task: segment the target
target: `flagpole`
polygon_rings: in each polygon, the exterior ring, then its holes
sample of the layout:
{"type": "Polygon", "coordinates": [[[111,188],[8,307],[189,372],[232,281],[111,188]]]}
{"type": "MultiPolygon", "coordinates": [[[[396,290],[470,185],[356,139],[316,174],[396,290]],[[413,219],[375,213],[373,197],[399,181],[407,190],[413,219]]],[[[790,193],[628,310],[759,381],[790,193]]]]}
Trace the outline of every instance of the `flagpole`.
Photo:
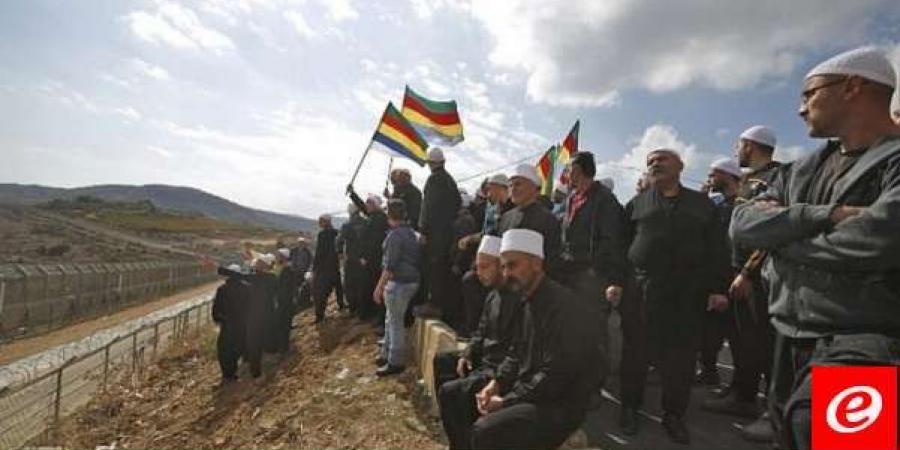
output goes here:
{"type": "Polygon", "coordinates": [[[388,170],[388,174],[387,178],[385,182],[385,191],[387,191],[389,186],[390,181],[390,177],[394,160],[394,156],[391,156],[389,162],[388,170]]]}
{"type": "MultiPolygon", "coordinates": [[[[361,158],[347,187],[347,193],[352,192],[352,187],[361,169],[363,163],[368,155],[374,141],[374,139],[378,132],[378,125],[376,128],[371,138],[368,146],[364,152],[361,158]]],[[[389,102],[382,117],[379,121],[379,126],[384,116],[391,104],[389,102]]]]}

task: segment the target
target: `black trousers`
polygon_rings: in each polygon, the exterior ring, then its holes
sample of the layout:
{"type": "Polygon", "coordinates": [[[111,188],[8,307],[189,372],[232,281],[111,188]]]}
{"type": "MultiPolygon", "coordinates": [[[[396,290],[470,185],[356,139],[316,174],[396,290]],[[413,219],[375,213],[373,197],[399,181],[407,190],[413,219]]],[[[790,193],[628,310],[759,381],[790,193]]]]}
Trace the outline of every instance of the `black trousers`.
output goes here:
{"type": "Polygon", "coordinates": [[[361,319],[376,319],[379,315],[379,307],[374,302],[372,298],[376,285],[381,273],[381,269],[380,265],[374,267],[371,263],[363,268],[361,287],[359,297],[358,314],[361,319]]]}
{"type": "Polygon", "coordinates": [[[436,354],[432,361],[433,371],[433,385],[436,391],[438,400],[440,400],[439,394],[441,386],[445,383],[459,378],[456,369],[458,360],[461,355],[461,351],[448,351],[436,354]]]}
{"type": "Polygon", "coordinates": [[[572,268],[557,275],[558,281],[580,296],[588,300],[588,304],[594,308],[593,312],[597,319],[596,325],[599,338],[600,360],[597,365],[599,382],[598,386],[602,389],[605,384],[606,378],[611,366],[609,358],[609,317],[612,309],[611,305],[606,299],[605,292],[610,283],[597,275],[593,269],[587,268],[572,268]]]}
{"type": "Polygon", "coordinates": [[[343,279],[339,269],[335,285],[335,295],[338,306],[342,309],[347,307],[347,302],[345,298],[345,292],[343,279]]]}
{"type": "Polygon", "coordinates": [[[627,295],[621,306],[623,334],[623,344],[620,374],[623,406],[637,408],[642,405],[649,362],[653,361],[662,376],[662,407],[665,412],[681,416],[685,413],[689,402],[699,339],[699,327],[707,295],[699,284],[703,274],[689,272],[662,276],[643,276],[637,278],[636,286],[627,295]]]}
{"type": "Polygon", "coordinates": [[[734,313],[729,305],[729,310],[721,311],[705,311],[702,317],[700,347],[698,362],[702,371],[716,373],[717,369],[718,356],[726,339],[728,339],[734,365],[738,366],[740,350],[740,343],[734,338],[735,332],[734,313]]]}
{"type": "Polygon", "coordinates": [[[584,411],[567,411],[566,408],[542,406],[531,403],[519,403],[478,418],[472,427],[471,434],[472,449],[553,449],[559,447],[580,425],[584,417],[584,411]]]}
{"type": "Polygon", "coordinates": [[[276,342],[276,350],[279,352],[284,352],[288,350],[290,341],[290,328],[293,321],[294,313],[293,303],[291,299],[283,298],[279,300],[279,304],[275,311],[277,317],[276,342]]]}
{"type": "Polygon", "coordinates": [[[732,387],[739,399],[746,401],[754,400],[759,390],[760,379],[764,377],[768,384],[771,379],[770,374],[773,361],[774,339],[774,331],[768,319],[768,295],[767,290],[762,282],[757,280],[753,284],[753,291],[750,298],[740,301],[733,301],[734,316],[736,337],[740,357],[735,356],[735,369],[732,387]]]}
{"type": "Polygon", "coordinates": [[[477,329],[484,304],[485,298],[489,292],[480,282],[474,270],[469,270],[463,276],[461,282],[462,304],[462,318],[458,332],[461,337],[469,337],[477,329]]]}
{"type": "Polygon", "coordinates": [[[315,315],[317,319],[323,319],[327,304],[327,300],[333,290],[335,292],[340,284],[340,275],[338,271],[324,271],[315,274],[313,286],[314,293],[313,294],[315,305],[315,315]]]}
{"type": "Polygon", "coordinates": [[[471,449],[471,435],[472,427],[479,415],[475,401],[475,395],[488,384],[489,378],[479,371],[462,378],[455,378],[441,384],[438,390],[438,401],[440,409],[442,422],[450,444],[450,449],[471,449]]]}
{"type": "Polygon", "coordinates": [[[770,386],[769,402],[770,414],[781,421],[776,428],[782,448],[803,449],[811,449],[811,400],[812,366],[900,366],[900,336],[890,336],[870,333],[837,335],[814,339],[793,339],[776,332],[775,361],[772,371],[773,381],[770,386]]]}
{"type": "Polygon", "coordinates": [[[236,378],[238,361],[241,356],[241,337],[238,335],[237,330],[232,330],[228,325],[221,325],[217,339],[217,356],[223,378],[236,378]]]}
{"type": "Polygon", "coordinates": [[[249,364],[251,375],[258,378],[261,374],[261,360],[267,337],[267,328],[266,319],[267,311],[257,309],[248,313],[248,319],[246,329],[246,336],[244,352],[244,359],[249,364]]]}

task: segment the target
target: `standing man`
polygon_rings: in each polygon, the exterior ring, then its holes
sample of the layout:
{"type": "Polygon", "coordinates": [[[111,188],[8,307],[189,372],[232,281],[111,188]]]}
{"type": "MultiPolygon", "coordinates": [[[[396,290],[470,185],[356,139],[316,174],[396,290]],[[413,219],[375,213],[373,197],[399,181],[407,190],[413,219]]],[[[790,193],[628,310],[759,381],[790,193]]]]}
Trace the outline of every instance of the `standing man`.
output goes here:
{"type": "Polygon", "coordinates": [[[588,407],[590,394],[597,391],[597,374],[600,362],[599,347],[599,334],[595,326],[597,318],[585,300],[549,278],[544,272],[542,235],[529,229],[513,229],[504,234],[501,245],[501,264],[507,287],[523,298],[521,325],[513,340],[511,357],[507,357],[497,370],[496,376],[475,396],[476,407],[481,416],[471,427],[472,448],[483,449],[510,448],[557,448],[582,423],[588,407]]]}
{"type": "Polygon", "coordinates": [[[347,301],[351,314],[358,315],[360,310],[362,286],[365,272],[360,264],[361,250],[363,246],[361,239],[362,234],[366,226],[366,221],[362,216],[359,209],[351,202],[348,206],[348,220],[342,225],[336,241],[336,245],[339,259],[343,264],[344,286],[347,301]]]}
{"type": "MultiPolygon", "coordinates": [[[[735,359],[735,369],[729,395],[722,400],[710,400],[704,403],[705,408],[715,411],[740,415],[752,404],[754,411],[761,376],[769,383],[773,355],[774,331],[768,321],[768,286],[762,279],[761,268],[767,253],[733,244],[733,266],[739,271],[728,290],[734,317],[737,343],[742,357],[735,359]]],[[[775,133],[768,127],[757,125],[749,128],[740,135],[735,148],[740,166],[749,171],[742,177],[738,192],[737,204],[746,202],[766,192],[779,173],[782,165],[772,159],[777,141],[775,133]]],[[[772,442],[775,437],[769,413],[765,410],[757,420],[742,427],[741,436],[748,440],[762,442],[772,442]]]]}
{"type": "Polygon", "coordinates": [[[297,246],[291,249],[290,260],[292,266],[297,276],[297,282],[299,286],[299,291],[296,304],[299,310],[310,306],[311,290],[310,282],[307,281],[307,274],[310,270],[312,266],[313,257],[312,253],[309,249],[309,240],[304,236],[297,237],[297,246]]]}
{"type": "Polygon", "coordinates": [[[286,248],[278,249],[277,259],[280,266],[280,270],[277,275],[279,284],[276,308],[276,314],[278,322],[277,327],[277,343],[276,350],[281,353],[285,353],[289,350],[290,344],[290,332],[295,312],[295,305],[294,300],[297,294],[298,278],[297,274],[290,261],[290,250],[286,248]]]}
{"type": "Polygon", "coordinates": [[[522,164],[517,166],[510,180],[511,200],[516,207],[503,214],[499,226],[499,230],[502,234],[509,230],[521,228],[535,231],[543,235],[544,259],[545,269],[551,277],[556,276],[555,272],[558,267],[561,241],[559,223],[550,211],[539,199],[541,181],[534,166],[527,164],[522,164]]]}
{"type": "MultiPolygon", "coordinates": [[[[239,278],[226,275],[227,277],[225,283],[217,288],[212,307],[212,316],[214,321],[219,327],[219,332],[217,340],[217,354],[222,376],[223,384],[235,381],[237,377],[238,359],[244,355],[246,331],[246,310],[249,299],[249,287],[247,283],[239,278]]],[[[238,273],[242,270],[239,265],[233,264],[227,268],[229,272],[238,273]]]]}
{"type": "Polygon", "coordinates": [[[423,198],[422,192],[412,183],[411,174],[409,170],[404,168],[399,168],[392,171],[390,176],[390,180],[393,187],[393,193],[389,193],[385,188],[385,197],[389,199],[395,199],[402,200],[406,206],[407,217],[412,218],[410,225],[413,229],[417,229],[423,198]]]}
{"type": "MultiPolygon", "coordinates": [[[[743,355],[741,344],[737,338],[733,311],[730,307],[723,311],[706,311],[702,319],[700,351],[699,355],[700,371],[697,375],[697,381],[703,385],[718,387],[720,382],[717,364],[719,353],[723,345],[724,339],[728,338],[729,346],[735,366],[739,365],[743,355]]],[[[739,164],[731,158],[719,158],[711,164],[708,175],[708,195],[716,207],[723,229],[728,230],[742,175],[739,164]]],[[[755,391],[749,404],[743,403],[737,406],[744,409],[733,411],[739,415],[754,417],[757,413],[755,405],[755,391]]],[[[719,411],[720,399],[704,401],[703,408],[719,411]]],[[[733,268],[733,274],[737,274],[737,269],[733,268]]]]}
{"type": "Polygon", "coordinates": [[[763,271],[771,290],[768,312],[777,334],[769,402],[773,417],[781,427],[781,444],[787,448],[808,449],[811,445],[811,370],[812,366],[877,365],[900,365],[900,235],[900,128],[891,120],[889,104],[896,85],[896,73],[883,52],[873,48],[860,48],[840,54],[811,69],[804,82],[799,113],[813,138],[835,138],[819,150],[792,163],[785,176],[779,176],[765,194],[736,208],[732,224],[732,238],[742,246],[770,251],[763,271]]]}
{"type": "Polygon", "coordinates": [[[602,386],[608,366],[607,355],[607,327],[611,301],[619,302],[621,295],[620,291],[606,295],[607,288],[611,285],[624,286],[628,268],[625,253],[624,211],[614,194],[604,185],[594,179],[596,168],[593,154],[589,152],[577,152],[572,157],[570,164],[569,181],[572,194],[567,198],[562,225],[562,268],[558,277],[563,284],[591,301],[598,310],[600,317],[596,325],[602,338],[601,349],[604,364],[599,375],[602,386]]]}
{"type": "Polygon", "coordinates": [[[382,208],[383,201],[378,195],[370,195],[365,202],[368,216],[361,237],[361,243],[362,247],[360,252],[359,263],[363,271],[363,277],[362,290],[360,294],[359,316],[361,320],[372,320],[379,329],[383,326],[384,318],[384,306],[373,303],[373,294],[382,271],[383,243],[389,229],[388,220],[382,208]]]}
{"type": "Polygon", "coordinates": [[[425,247],[425,258],[426,282],[430,295],[428,302],[418,309],[418,315],[424,317],[442,317],[446,309],[450,309],[449,303],[452,299],[448,295],[451,259],[451,247],[455,244],[454,240],[453,223],[461,206],[461,198],[455,181],[445,169],[445,158],[441,149],[433,146],[428,153],[427,160],[431,173],[425,184],[423,204],[419,219],[419,228],[425,247]]]}
{"type": "Polygon", "coordinates": [[[313,294],[315,305],[315,323],[321,323],[325,318],[325,312],[328,298],[332,291],[336,291],[340,278],[338,258],[335,246],[336,242],[337,232],[332,225],[331,215],[324,214],[319,217],[318,224],[320,229],[316,239],[316,249],[313,264],[313,294]]]}
{"type": "MultiPolygon", "coordinates": [[[[625,208],[627,255],[635,271],[637,285],[633,295],[624,299],[621,307],[623,334],[621,378],[622,401],[621,426],[625,434],[634,435],[638,428],[638,409],[642,404],[648,366],[651,359],[660,372],[663,391],[662,405],[664,412],[663,425],[670,439],[677,443],[689,443],[689,434],[682,418],[688,406],[698,346],[700,323],[704,310],[722,310],[729,304],[726,295],[730,270],[726,234],[714,205],[705,194],[683,187],[680,182],[683,163],[675,150],[659,149],[649,153],[646,159],[651,188],[631,200],[625,208]]],[[[613,285],[607,290],[612,294],[623,292],[621,286],[613,285]]]]}

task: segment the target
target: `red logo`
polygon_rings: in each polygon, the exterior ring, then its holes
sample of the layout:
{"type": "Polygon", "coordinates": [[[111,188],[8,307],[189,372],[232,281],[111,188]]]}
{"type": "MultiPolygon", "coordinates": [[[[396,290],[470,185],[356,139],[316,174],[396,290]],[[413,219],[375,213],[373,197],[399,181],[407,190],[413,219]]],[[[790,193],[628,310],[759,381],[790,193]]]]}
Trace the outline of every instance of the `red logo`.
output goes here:
{"type": "Polygon", "coordinates": [[[812,369],[812,447],[816,450],[898,450],[897,431],[897,367],[829,366],[812,369]]]}

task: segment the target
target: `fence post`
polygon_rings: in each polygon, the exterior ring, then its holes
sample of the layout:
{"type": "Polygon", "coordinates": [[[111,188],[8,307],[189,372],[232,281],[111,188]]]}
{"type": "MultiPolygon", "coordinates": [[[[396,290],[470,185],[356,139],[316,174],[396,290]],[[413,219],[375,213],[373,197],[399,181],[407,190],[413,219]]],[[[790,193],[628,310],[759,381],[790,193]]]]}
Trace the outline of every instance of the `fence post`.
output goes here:
{"type": "Polygon", "coordinates": [[[156,359],[157,355],[157,350],[159,338],[159,321],[157,321],[154,325],[154,333],[153,350],[153,354],[152,356],[154,360],[156,359]]]}
{"type": "Polygon", "coordinates": [[[53,422],[51,428],[53,431],[53,437],[54,441],[58,440],[58,435],[59,421],[61,406],[62,377],[64,368],[67,366],[65,364],[57,370],[56,387],[54,403],[54,409],[53,422]]]}
{"type": "Polygon", "coordinates": [[[136,357],[137,359],[137,332],[133,332],[132,335],[132,372],[133,374],[136,370],[137,364],[136,357]]]}
{"type": "Polygon", "coordinates": [[[107,388],[108,373],[109,365],[109,355],[110,349],[112,342],[106,345],[104,349],[104,358],[103,381],[103,392],[106,392],[107,388]]]}

